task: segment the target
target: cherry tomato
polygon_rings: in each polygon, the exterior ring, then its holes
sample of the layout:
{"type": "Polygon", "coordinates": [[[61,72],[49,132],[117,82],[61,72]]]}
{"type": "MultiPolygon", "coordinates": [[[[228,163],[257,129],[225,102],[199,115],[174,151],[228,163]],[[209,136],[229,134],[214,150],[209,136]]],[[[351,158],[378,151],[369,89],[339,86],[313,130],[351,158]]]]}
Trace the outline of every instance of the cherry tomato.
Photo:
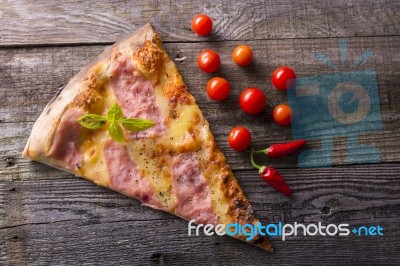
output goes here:
{"type": "Polygon", "coordinates": [[[206,89],[208,95],[212,100],[219,101],[226,99],[228,97],[230,90],[230,85],[228,81],[226,79],[218,77],[213,77],[208,83],[206,89]]]}
{"type": "Polygon", "coordinates": [[[291,124],[292,116],[292,108],[285,104],[280,104],[276,106],[273,111],[273,118],[275,122],[279,125],[284,126],[286,126],[291,124]]]}
{"type": "Polygon", "coordinates": [[[250,64],[252,60],[253,56],[253,53],[252,48],[246,45],[238,45],[234,50],[232,56],[234,62],[240,66],[246,66],[250,64]]]}
{"type": "Polygon", "coordinates": [[[251,141],[251,135],[248,129],[242,126],[237,126],[232,129],[228,137],[228,142],[232,149],[239,151],[243,151],[247,149],[250,145],[251,141]]]}
{"type": "Polygon", "coordinates": [[[200,69],[205,72],[210,73],[216,72],[219,69],[220,65],[220,58],[218,54],[214,51],[209,49],[202,52],[201,52],[197,58],[197,62],[200,69]]]}
{"type": "Polygon", "coordinates": [[[194,32],[200,35],[205,36],[209,34],[211,32],[213,24],[211,18],[208,16],[204,14],[198,14],[200,15],[195,16],[192,21],[192,28],[194,32]]]}
{"type": "Polygon", "coordinates": [[[260,89],[256,88],[247,88],[241,93],[239,101],[241,107],[246,113],[251,114],[256,114],[262,111],[264,108],[266,104],[266,98],[264,94],[260,89]]]}
{"type": "Polygon", "coordinates": [[[290,68],[286,66],[283,66],[279,67],[273,72],[272,77],[272,82],[275,87],[280,90],[285,91],[291,88],[295,83],[296,75],[294,71],[290,68]]]}

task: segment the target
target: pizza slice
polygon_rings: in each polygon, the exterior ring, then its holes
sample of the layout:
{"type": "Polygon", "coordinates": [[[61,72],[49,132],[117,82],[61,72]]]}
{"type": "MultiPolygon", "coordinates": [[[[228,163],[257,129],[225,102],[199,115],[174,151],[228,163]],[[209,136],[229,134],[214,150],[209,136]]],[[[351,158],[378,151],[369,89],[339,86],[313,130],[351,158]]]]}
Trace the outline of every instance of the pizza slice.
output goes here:
{"type": "MultiPolygon", "coordinates": [[[[75,75],[60,93],[47,105],[35,124],[29,139],[23,152],[23,156],[75,174],[98,184],[139,200],[145,205],[203,224],[257,224],[258,220],[254,215],[250,205],[217,145],[208,125],[193,97],[188,91],[174,63],[162,48],[161,40],[150,24],[146,24],[130,37],[114,45],[101,54],[95,62],[75,75]],[[134,132],[129,131],[117,123],[103,119],[108,116],[123,124],[123,119],[142,119],[153,122],[154,126],[142,131],[134,132]],[[81,125],[83,116],[90,114],[97,120],[98,124],[89,129],[81,125]]],[[[248,242],[271,252],[272,247],[264,236],[257,235],[248,242]]],[[[235,234],[236,238],[246,241],[246,236],[235,234]]]]}

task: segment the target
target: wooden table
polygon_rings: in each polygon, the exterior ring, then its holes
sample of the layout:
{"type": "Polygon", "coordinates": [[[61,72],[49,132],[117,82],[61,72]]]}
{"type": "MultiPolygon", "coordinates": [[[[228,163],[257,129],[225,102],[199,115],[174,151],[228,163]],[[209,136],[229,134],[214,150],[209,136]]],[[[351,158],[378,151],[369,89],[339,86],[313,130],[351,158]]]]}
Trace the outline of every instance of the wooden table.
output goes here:
{"type": "MultiPolygon", "coordinates": [[[[31,1],[0,1],[0,265],[74,265],[199,264],[226,265],[299,264],[400,265],[400,258],[400,2],[396,0],[354,1],[172,1],[61,1],[57,3],[43,0],[31,1]],[[284,241],[273,237],[274,255],[229,237],[187,236],[187,222],[170,215],[142,206],[136,201],[58,170],[21,158],[21,153],[34,122],[46,104],[60,87],[109,45],[134,31],[147,22],[152,23],[162,37],[165,49],[172,58],[187,58],[176,65],[204,113],[219,144],[245,193],[252,203],[257,215],[267,222],[302,223],[347,223],[353,226],[381,225],[384,229],[384,236],[313,237],[297,236],[284,241]],[[296,155],[281,161],[274,160],[269,163],[278,169],[294,189],[294,197],[287,198],[265,185],[251,166],[247,155],[233,151],[227,146],[226,136],[232,126],[243,124],[251,129],[255,147],[260,148],[272,143],[291,140],[291,128],[281,128],[270,120],[273,106],[287,101],[287,95],[272,88],[270,77],[274,69],[281,65],[290,65],[302,77],[330,73],[331,69],[314,58],[317,50],[329,56],[334,64],[340,65],[338,41],[341,37],[348,40],[347,57],[351,63],[366,49],[373,50],[373,57],[356,68],[376,70],[383,127],[381,131],[360,136],[360,141],[378,147],[383,158],[381,164],[349,165],[346,161],[346,136],[334,138],[333,168],[298,168],[296,155]],[[203,90],[210,76],[199,71],[196,64],[196,55],[204,48],[217,49],[223,61],[219,74],[232,82],[232,93],[228,100],[220,104],[210,101],[203,90]],[[268,106],[263,114],[253,117],[246,115],[238,108],[237,99],[241,89],[256,85],[264,90],[268,99],[268,106]],[[196,37],[190,29],[191,18],[200,11],[209,14],[214,20],[214,30],[209,38],[196,37]],[[230,57],[234,46],[244,43],[253,47],[256,59],[250,67],[240,68],[233,64],[230,57]]],[[[318,147],[318,141],[310,141],[309,148],[318,147]]]]}

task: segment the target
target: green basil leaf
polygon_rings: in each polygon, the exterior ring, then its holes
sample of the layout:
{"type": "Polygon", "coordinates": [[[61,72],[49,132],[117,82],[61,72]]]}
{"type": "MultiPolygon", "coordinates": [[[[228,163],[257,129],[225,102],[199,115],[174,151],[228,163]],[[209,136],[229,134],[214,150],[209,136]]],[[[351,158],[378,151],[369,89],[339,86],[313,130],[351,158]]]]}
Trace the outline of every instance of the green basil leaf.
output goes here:
{"type": "Polygon", "coordinates": [[[115,104],[111,106],[107,114],[107,120],[111,122],[119,122],[123,119],[123,115],[122,111],[120,107],[116,102],[115,104]]]}
{"type": "Polygon", "coordinates": [[[109,133],[112,138],[116,141],[121,143],[124,142],[124,134],[122,129],[120,125],[116,123],[113,123],[109,126],[108,131],[109,133]]]}
{"type": "Polygon", "coordinates": [[[136,132],[145,130],[155,125],[156,123],[150,120],[145,119],[127,118],[128,119],[123,119],[122,122],[123,127],[129,131],[134,131],[136,132]]]}
{"type": "Polygon", "coordinates": [[[102,127],[107,123],[107,119],[104,117],[100,115],[92,114],[87,114],[82,116],[76,121],[79,123],[84,127],[90,129],[97,129],[102,127]]]}

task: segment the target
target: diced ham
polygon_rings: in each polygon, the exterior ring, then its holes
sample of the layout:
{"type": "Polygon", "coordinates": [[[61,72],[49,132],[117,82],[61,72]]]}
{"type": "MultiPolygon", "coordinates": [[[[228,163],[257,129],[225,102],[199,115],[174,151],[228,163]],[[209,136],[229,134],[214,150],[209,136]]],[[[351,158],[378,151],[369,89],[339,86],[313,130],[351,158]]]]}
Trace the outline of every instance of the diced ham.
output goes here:
{"type": "Polygon", "coordinates": [[[126,57],[121,57],[112,62],[107,71],[107,74],[110,80],[110,85],[119,105],[120,105],[125,117],[149,119],[157,123],[156,125],[149,129],[136,134],[131,132],[125,135],[128,139],[156,137],[161,136],[165,129],[165,123],[160,111],[156,104],[156,98],[152,82],[144,79],[137,71],[133,61],[126,57]]]}
{"type": "Polygon", "coordinates": [[[190,153],[184,153],[177,156],[173,159],[171,173],[173,181],[172,182],[172,190],[176,197],[177,202],[176,203],[175,213],[180,216],[188,220],[195,219],[197,223],[217,224],[217,218],[213,211],[210,190],[206,179],[201,172],[198,160],[195,152],[190,153]]]}
{"type": "Polygon", "coordinates": [[[157,197],[148,180],[140,173],[136,164],[130,157],[124,146],[111,140],[105,144],[103,152],[107,167],[108,173],[110,180],[110,188],[128,196],[133,197],[143,202],[143,204],[148,205],[154,208],[161,208],[162,206],[157,197]]]}
{"type": "Polygon", "coordinates": [[[82,164],[83,157],[79,149],[79,142],[82,129],[81,125],[75,121],[84,114],[83,110],[76,108],[71,108],[66,111],[63,115],[56,130],[50,151],[48,155],[64,162],[66,167],[72,170],[79,169],[82,164]]]}

